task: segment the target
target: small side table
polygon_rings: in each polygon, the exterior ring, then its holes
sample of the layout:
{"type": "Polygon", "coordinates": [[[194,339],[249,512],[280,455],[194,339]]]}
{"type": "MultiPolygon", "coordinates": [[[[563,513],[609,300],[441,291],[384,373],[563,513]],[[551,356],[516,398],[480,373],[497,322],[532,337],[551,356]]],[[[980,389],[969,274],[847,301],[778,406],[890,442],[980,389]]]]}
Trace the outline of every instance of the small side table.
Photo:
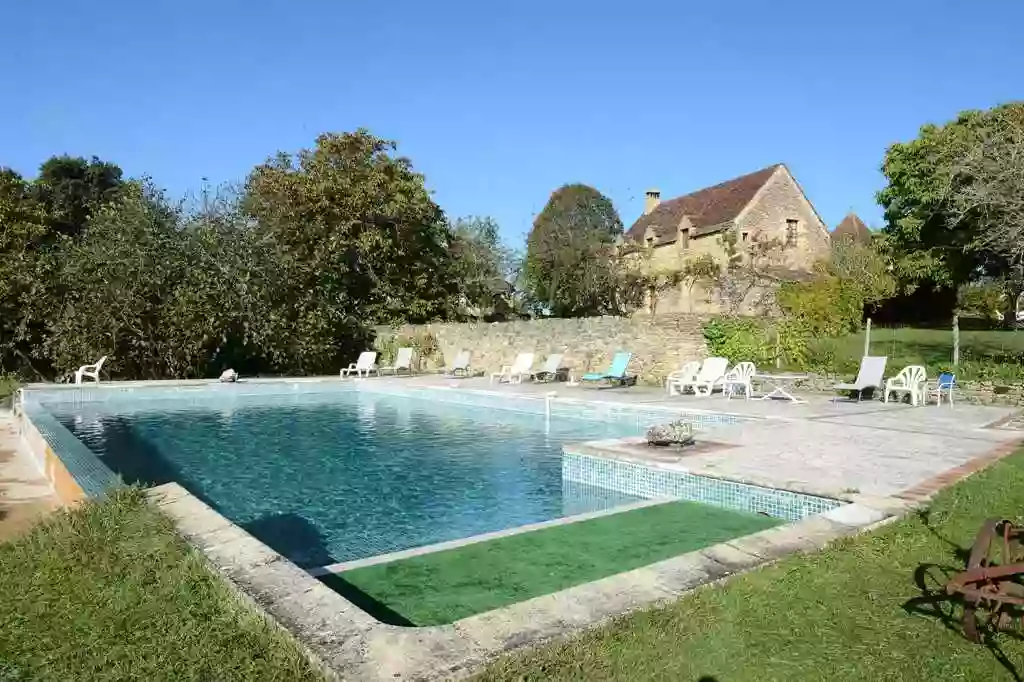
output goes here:
{"type": "Polygon", "coordinates": [[[774,388],[768,393],[760,397],[760,400],[776,399],[788,401],[794,404],[799,404],[806,403],[806,401],[795,396],[790,391],[792,385],[797,381],[809,378],[809,375],[801,374],[779,373],[781,374],[755,374],[751,379],[767,382],[774,388]]]}

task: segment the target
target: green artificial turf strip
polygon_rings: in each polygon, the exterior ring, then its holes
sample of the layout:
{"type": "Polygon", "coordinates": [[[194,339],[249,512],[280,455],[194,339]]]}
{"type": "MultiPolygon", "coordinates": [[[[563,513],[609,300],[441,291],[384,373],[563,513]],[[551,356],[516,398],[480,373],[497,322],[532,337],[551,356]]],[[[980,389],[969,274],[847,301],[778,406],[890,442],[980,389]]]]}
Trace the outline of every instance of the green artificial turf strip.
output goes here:
{"type": "Polygon", "coordinates": [[[312,668],[294,640],[245,605],[208,569],[201,557],[175,532],[170,521],[148,505],[138,489],[125,489],[100,502],[90,502],[69,513],[59,513],[14,542],[0,544],[0,680],[303,680],[317,680],[323,677],[312,668]]]}
{"type": "Polygon", "coordinates": [[[690,502],[673,502],[561,526],[557,526],[389,563],[349,571],[338,577],[327,577],[323,581],[385,620],[400,624],[429,625],[448,623],[464,617],[632,569],[716,543],[778,525],[780,521],[762,515],[742,513],[690,502]]]}
{"type": "Polygon", "coordinates": [[[928,595],[942,596],[941,586],[950,574],[963,568],[966,554],[982,521],[988,517],[1020,518],[1024,511],[1024,454],[1018,453],[940,494],[928,509],[872,533],[842,540],[819,554],[795,557],[688,595],[672,605],[624,617],[565,643],[502,659],[480,675],[477,682],[504,680],[717,680],[721,682],[831,680],[875,682],[879,680],[910,681],[1011,680],[1024,672],[1024,641],[1010,634],[996,634],[986,646],[969,643],[959,633],[960,608],[950,603],[928,604],[928,595]]]}

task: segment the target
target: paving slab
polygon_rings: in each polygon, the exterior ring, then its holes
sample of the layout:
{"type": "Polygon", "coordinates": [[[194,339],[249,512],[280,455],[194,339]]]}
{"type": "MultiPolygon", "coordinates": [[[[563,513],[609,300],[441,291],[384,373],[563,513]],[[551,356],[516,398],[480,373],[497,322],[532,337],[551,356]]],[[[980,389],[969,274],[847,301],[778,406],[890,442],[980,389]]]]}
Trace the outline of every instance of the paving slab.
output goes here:
{"type": "Polygon", "coordinates": [[[27,531],[48,515],[61,506],[54,492],[34,461],[20,446],[14,418],[10,411],[0,411],[0,541],[12,539],[27,531]]]}

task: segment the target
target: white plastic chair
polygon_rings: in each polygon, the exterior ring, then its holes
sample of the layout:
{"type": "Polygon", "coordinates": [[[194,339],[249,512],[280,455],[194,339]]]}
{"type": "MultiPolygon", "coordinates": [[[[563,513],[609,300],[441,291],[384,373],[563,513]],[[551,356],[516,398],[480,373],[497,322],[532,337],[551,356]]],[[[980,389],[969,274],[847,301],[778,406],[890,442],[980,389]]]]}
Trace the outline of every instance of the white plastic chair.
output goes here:
{"type": "Polygon", "coordinates": [[[341,370],[340,375],[344,377],[354,374],[358,377],[369,377],[371,372],[377,372],[379,368],[375,365],[377,353],[372,351],[365,351],[360,354],[356,362],[341,370]]]}
{"type": "Polygon", "coordinates": [[[691,361],[683,364],[679,370],[672,372],[666,377],[665,385],[669,396],[677,395],[682,393],[681,384],[695,381],[696,377],[701,365],[700,361],[691,361]]]}
{"type": "Polygon", "coordinates": [[[751,383],[751,378],[756,372],[756,367],[753,362],[745,361],[736,364],[722,379],[723,391],[728,399],[731,399],[733,393],[736,388],[742,388],[745,399],[749,400],[752,392],[751,383]]]}
{"type": "Polygon", "coordinates": [[[691,388],[697,396],[710,396],[716,384],[720,383],[728,367],[728,359],[721,357],[712,357],[704,360],[699,371],[693,380],[680,382],[680,393],[685,392],[686,388],[691,388]]]}
{"type": "Polygon", "coordinates": [[[922,366],[911,365],[903,368],[898,375],[887,380],[885,384],[884,402],[888,403],[890,394],[895,393],[899,394],[904,393],[909,394],[912,405],[917,405],[919,401],[923,402],[924,396],[924,388],[926,381],[926,369],[922,366]]]}
{"type": "Polygon", "coordinates": [[[412,369],[413,349],[409,347],[403,347],[398,349],[393,364],[388,366],[378,368],[378,375],[386,371],[391,371],[396,376],[400,370],[405,370],[412,374],[412,369]]]}
{"type": "Polygon", "coordinates": [[[500,384],[503,380],[515,384],[521,383],[523,375],[529,377],[534,358],[534,353],[531,352],[527,353],[520,353],[516,358],[513,364],[502,366],[501,371],[490,374],[490,383],[493,383],[496,378],[500,384]]]}
{"type": "Polygon", "coordinates": [[[75,373],[75,385],[82,384],[84,378],[92,378],[96,383],[100,383],[99,373],[107,357],[108,356],[103,356],[94,364],[81,366],[75,373]]]}

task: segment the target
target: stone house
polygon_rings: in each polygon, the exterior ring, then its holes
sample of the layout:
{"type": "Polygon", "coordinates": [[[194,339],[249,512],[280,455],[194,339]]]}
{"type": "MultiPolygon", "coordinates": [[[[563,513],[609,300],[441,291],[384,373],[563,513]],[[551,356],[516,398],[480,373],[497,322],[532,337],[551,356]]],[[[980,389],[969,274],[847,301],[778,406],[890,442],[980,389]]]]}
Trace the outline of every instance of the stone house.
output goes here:
{"type": "MultiPolygon", "coordinates": [[[[653,189],[646,192],[644,212],[625,233],[625,239],[636,247],[644,269],[655,272],[679,272],[689,260],[708,254],[724,267],[729,257],[722,236],[731,232],[738,253],[747,254],[754,243],[774,243],[772,269],[783,279],[802,279],[812,270],[814,263],[828,254],[830,247],[830,235],[824,223],[796,180],[785,165],[777,164],[674,199],[662,201],[659,190],[653,189]]],[[[709,313],[722,312],[723,306],[709,285],[699,282],[692,286],[681,282],[677,288],[658,296],[657,312],[688,312],[709,313]]]]}

